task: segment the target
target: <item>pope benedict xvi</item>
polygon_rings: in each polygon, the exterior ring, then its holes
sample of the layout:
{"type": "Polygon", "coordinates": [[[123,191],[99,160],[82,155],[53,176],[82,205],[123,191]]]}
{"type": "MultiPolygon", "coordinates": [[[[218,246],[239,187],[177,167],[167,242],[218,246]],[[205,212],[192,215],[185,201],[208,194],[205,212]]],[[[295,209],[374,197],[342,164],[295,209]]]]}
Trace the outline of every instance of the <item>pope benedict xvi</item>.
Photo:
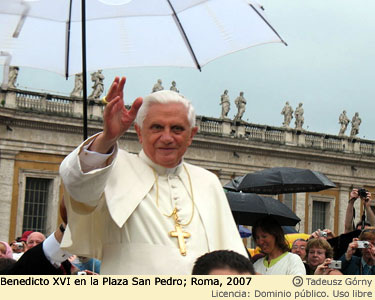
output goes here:
{"type": "Polygon", "coordinates": [[[220,182],[213,173],[183,161],[183,157],[198,129],[195,125],[195,112],[190,102],[178,93],[171,91],[158,91],[143,98],[136,98],[129,111],[124,107],[123,92],[125,78],[116,77],[104,101],[107,103],[103,113],[104,127],[102,132],[88,139],[68,156],[61,165],[60,171],[65,187],[65,198],[68,215],[68,226],[62,242],[62,247],[77,255],[95,257],[102,260],[101,274],[190,274],[196,258],[207,252],[223,249],[231,250],[246,255],[245,251],[220,182]],[[117,140],[131,127],[133,122],[143,150],[136,156],[118,148],[117,140]]]}

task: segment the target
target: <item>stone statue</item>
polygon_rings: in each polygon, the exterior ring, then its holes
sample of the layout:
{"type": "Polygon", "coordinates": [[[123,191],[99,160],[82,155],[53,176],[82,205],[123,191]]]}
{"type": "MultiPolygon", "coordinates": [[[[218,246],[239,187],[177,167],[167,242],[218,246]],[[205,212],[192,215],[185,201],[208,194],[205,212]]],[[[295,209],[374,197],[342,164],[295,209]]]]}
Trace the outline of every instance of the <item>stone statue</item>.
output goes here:
{"type": "Polygon", "coordinates": [[[8,83],[8,87],[11,88],[16,88],[16,82],[18,75],[19,71],[19,67],[17,66],[10,66],[9,68],[8,83]]]}
{"type": "Polygon", "coordinates": [[[359,132],[359,127],[361,123],[361,119],[358,112],[356,112],[352,119],[351,124],[352,126],[350,136],[352,137],[356,136],[359,132]]]}
{"type": "Polygon", "coordinates": [[[304,115],[304,109],[302,107],[303,103],[299,103],[299,106],[296,108],[295,113],[295,128],[299,130],[302,130],[302,127],[304,123],[304,118],[303,113],[304,115]]]}
{"type": "Polygon", "coordinates": [[[79,73],[75,75],[75,83],[74,88],[70,95],[72,97],[82,98],[81,97],[81,96],[83,88],[83,77],[82,73],[79,73]]]}
{"type": "Polygon", "coordinates": [[[104,90],[104,84],[103,82],[105,77],[104,76],[102,73],[102,70],[98,70],[97,72],[91,73],[91,79],[94,83],[92,87],[93,89],[91,95],[87,98],[95,100],[100,99],[101,96],[104,90]]]}
{"type": "Polygon", "coordinates": [[[162,80],[160,79],[158,79],[156,84],[153,86],[152,91],[152,92],[156,92],[159,91],[164,90],[163,86],[162,85],[162,80]]]}
{"type": "Polygon", "coordinates": [[[234,120],[236,121],[240,121],[241,120],[246,108],[246,99],[243,97],[244,93],[245,92],[240,92],[240,95],[235,99],[235,103],[237,107],[238,110],[237,115],[236,115],[234,120]]]}
{"type": "Polygon", "coordinates": [[[173,80],[171,84],[173,85],[170,87],[170,90],[175,92],[179,93],[179,91],[176,86],[176,82],[174,81],[173,80]]]}
{"type": "Polygon", "coordinates": [[[284,119],[283,126],[289,128],[290,123],[293,117],[293,112],[294,112],[288,101],[287,101],[281,112],[282,115],[284,115],[284,119]]]}
{"type": "Polygon", "coordinates": [[[347,117],[346,112],[345,110],[340,114],[339,119],[339,124],[341,125],[339,133],[340,136],[344,135],[348,125],[350,123],[350,119],[347,117]]]}
{"type": "Polygon", "coordinates": [[[228,90],[225,90],[223,95],[222,93],[220,100],[221,110],[221,118],[224,119],[227,117],[230,109],[230,103],[228,94],[228,90]]]}

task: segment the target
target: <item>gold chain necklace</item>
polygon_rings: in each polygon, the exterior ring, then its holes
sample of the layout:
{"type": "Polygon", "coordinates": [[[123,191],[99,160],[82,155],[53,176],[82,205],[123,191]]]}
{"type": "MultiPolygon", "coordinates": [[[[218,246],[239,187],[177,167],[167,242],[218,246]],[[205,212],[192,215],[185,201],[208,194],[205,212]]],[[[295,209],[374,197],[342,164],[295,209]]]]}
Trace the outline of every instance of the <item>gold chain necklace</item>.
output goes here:
{"type": "Polygon", "coordinates": [[[195,205],[194,200],[194,196],[192,186],[190,175],[185,165],[183,165],[185,171],[188,177],[189,184],[191,196],[192,206],[192,213],[190,218],[188,222],[182,225],[178,220],[177,210],[176,206],[172,202],[173,210],[171,214],[166,214],[162,212],[159,206],[159,192],[158,175],[154,169],[152,168],[154,174],[156,185],[156,204],[158,208],[164,216],[169,217],[173,217],[175,224],[175,231],[169,232],[169,236],[178,238],[178,243],[181,255],[186,256],[186,249],[185,238],[190,238],[191,234],[183,231],[182,227],[189,225],[192,221],[194,215],[195,205]]]}
{"type": "Polygon", "coordinates": [[[174,216],[175,220],[175,223],[180,225],[181,226],[185,226],[189,225],[192,221],[194,214],[195,207],[193,190],[192,187],[191,178],[189,173],[185,165],[183,165],[183,166],[188,178],[190,191],[192,204],[192,213],[190,218],[188,222],[184,224],[178,222],[177,209],[172,203],[173,208],[172,213],[168,214],[165,213],[161,211],[159,204],[159,190],[158,177],[159,177],[155,170],[152,168],[154,174],[156,186],[156,204],[158,208],[162,213],[165,217],[170,217],[174,216]]]}

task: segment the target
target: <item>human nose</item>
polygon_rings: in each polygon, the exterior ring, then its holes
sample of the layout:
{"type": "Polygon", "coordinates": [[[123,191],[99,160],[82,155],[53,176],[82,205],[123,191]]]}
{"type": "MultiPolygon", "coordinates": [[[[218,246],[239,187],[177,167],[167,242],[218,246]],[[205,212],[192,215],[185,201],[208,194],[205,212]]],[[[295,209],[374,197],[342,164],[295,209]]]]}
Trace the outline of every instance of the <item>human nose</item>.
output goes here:
{"type": "Polygon", "coordinates": [[[165,143],[170,143],[174,140],[173,139],[170,129],[166,128],[166,130],[165,128],[161,135],[160,140],[165,143]]]}

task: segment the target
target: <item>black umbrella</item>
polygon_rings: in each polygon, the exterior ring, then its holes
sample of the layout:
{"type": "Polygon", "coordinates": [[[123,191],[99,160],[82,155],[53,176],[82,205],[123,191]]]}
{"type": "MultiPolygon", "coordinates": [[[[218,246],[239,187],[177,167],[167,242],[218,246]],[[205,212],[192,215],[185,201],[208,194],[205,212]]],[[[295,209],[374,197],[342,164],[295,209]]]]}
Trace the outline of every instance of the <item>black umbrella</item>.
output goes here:
{"type": "Polygon", "coordinates": [[[350,232],[342,234],[336,237],[327,240],[334,250],[334,259],[338,259],[345,253],[347,249],[349,244],[352,242],[353,238],[356,238],[360,236],[361,230],[355,230],[350,232]]]}
{"type": "Polygon", "coordinates": [[[226,189],[232,191],[240,191],[249,193],[270,194],[298,193],[299,192],[315,192],[326,189],[336,187],[334,183],[329,180],[325,175],[319,172],[307,169],[303,169],[286,167],[275,167],[247,174],[243,176],[234,178],[223,187],[226,189]]]}
{"type": "Polygon", "coordinates": [[[246,193],[230,192],[229,190],[226,194],[232,213],[237,224],[253,226],[258,219],[268,216],[272,216],[278,221],[280,225],[294,226],[301,221],[285,204],[273,198],[260,196],[252,193],[246,193]]]}
{"type": "Polygon", "coordinates": [[[298,230],[296,230],[294,226],[282,226],[283,232],[286,234],[290,234],[299,233],[298,230]]]}

